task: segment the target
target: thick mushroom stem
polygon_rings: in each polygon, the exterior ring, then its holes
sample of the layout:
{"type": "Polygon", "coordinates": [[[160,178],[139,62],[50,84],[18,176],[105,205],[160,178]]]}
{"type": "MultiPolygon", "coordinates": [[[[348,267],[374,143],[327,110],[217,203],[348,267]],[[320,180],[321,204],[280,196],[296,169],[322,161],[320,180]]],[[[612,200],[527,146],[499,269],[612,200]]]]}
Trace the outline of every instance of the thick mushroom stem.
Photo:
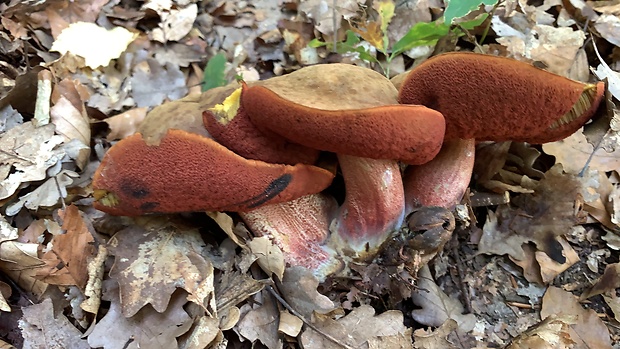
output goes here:
{"type": "Polygon", "coordinates": [[[425,164],[416,166],[410,166],[406,169],[403,179],[405,194],[406,212],[411,212],[415,209],[424,206],[437,206],[452,209],[460,202],[470,182],[475,158],[475,139],[459,140],[445,141],[437,157],[425,164]]]}
{"type": "Polygon", "coordinates": [[[287,263],[292,266],[302,266],[312,271],[321,282],[329,275],[341,269],[343,265],[342,261],[337,258],[334,250],[325,245],[329,232],[329,225],[336,213],[337,205],[334,199],[322,194],[313,194],[283,203],[265,206],[248,212],[240,213],[241,217],[252,232],[260,236],[269,236],[276,245],[283,251],[287,263]]]}
{"type": "Polygon", "coordinates": [[[405,204],[402,178],[398,163],[392,160],[378,160],[338,154],[338,159],[345,183],[346,194],[344,203],[340,208],[338,216],[332,223],[330,229],[333,234],[329,245],[356,260],[361,260],[373,257],[379,247],[393,231],[400,228],[403,222],[405,204]]]}

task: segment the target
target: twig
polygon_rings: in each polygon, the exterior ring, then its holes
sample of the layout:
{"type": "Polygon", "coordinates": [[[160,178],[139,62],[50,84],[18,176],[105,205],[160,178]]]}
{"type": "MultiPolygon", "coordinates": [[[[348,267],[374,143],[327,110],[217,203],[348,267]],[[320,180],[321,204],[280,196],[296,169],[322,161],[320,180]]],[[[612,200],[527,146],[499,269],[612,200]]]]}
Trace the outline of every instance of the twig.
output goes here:
{"type": "Polygon", "coordinates": [[[464,268],[463,263],[460,257],[458,249],[458,234],[453,233],[453,236],[451,244],[453,256],[456,262],[456,268],[459,280],[458,281],[459,287],[462,294],[466,309],[468,313],[472,313],[472,307],[470,298],[469,293],[465,284],[464,279],[465,277],[463,272],[464,268]]]}
{"type": "Polygon", "coordinates": [[[290,306],[287,301],[282,298],[274,289],[271,285],[267,285],[266,288],[287,310],[297,317],[302,320],[302,322],[310,328],[323,336],[334,343],[335,343],[344,348],[349,349],[354,349],[354,348],[343,343],[334,337],[326,333],[319,329],[307,320],[305,317],[290,306]]]}
{"type": "Polygon", "coordinates": [[[62,191],[59,184],[57,176],[54,176],[54,179],[56,186],[61,202],[63,211],[66,211],[66,204],[64,198],[62,194],[62,191]]]}

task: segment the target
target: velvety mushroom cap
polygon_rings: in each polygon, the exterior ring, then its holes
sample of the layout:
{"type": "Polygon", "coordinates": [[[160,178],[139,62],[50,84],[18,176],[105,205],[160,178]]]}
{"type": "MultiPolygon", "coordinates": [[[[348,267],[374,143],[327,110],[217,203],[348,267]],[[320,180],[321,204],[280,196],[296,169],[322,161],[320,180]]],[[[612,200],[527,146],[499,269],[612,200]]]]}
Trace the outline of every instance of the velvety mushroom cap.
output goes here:
{"type": "Polygon", "coordinates": [[[318,158],[320,151],[291,142],[279,135],[267,130],[260,130],[250,121],[249,117],[239,102],[241,88],[233,92],[224,100],[203,112],[204,125],[213,138],[229,149],[247,159],[259,160],[271,163],[292,164],[300,163],[313,164],[318,158]]]}
{"type": "Polygon", "coordinates": [[[542,143],[559,140],[573,133],[592,117],[602,99],[604,91],[604,84],[589,85],[574,81],[539,69],[526,63],[507,58],[471,53],[446,53],[429,59],[412,70],[400,87],[399,102],[406,104],[423,105],[442,113],[446,121],[446,140],[474,138],[479,141],[502,141],[509,140],[542,143]]]}
{"type": "Polygon", "coordinates": [[[287,75],[267,80],[259,86],[252,86],[242,89],[241,106],[248,114],[252,123],[262,130],[275,133],[291,141],[311,148],[362,157],[399,160],[413,164],[424,163],[431,160],[438,152],[442,142],[445,129],[444,120],[440,113],[421,106],[397,105],[397,91],[388,79],[378,73],[368,69],[345,64],[328,64],[307,67],[287,75]]]}
{"type": "Polygon", "coordinates": [[[334,174],[321,168],[308,165],[277,165],[242,158],[211,139],[180,130],[169,130],[157,146],[148,146],[140,134],[135,134],[120,141],[108,151],[96,173],[93,180],[96,201],[95,208],[115,215],[139,215],[147,213],[166,213],[190,211],[241,211],[248,210],[267,204],[289,201],[302,196],[323,191],[331,182],[334,174]]]}
{"type": "Polygon", "coordinates": [[[312,271],[319,280],[323,280],[326,276],[340,270],[343,266],[343,262],[336,258],[335,251],[324,245],[329,233],[329,225],[336,213],[337,205],[334,199],[322,194],[312,194],[284,203],[263,206],[254,210],[240,213],[240,215],[250,230],[258,236],[269,236],[276,245],[280,247],[286,258],[287,263],[293,266],[302,266],[312,271]]]}
{"type": "Polygon", "coordinates": [[[179,100],[173,101],[160,105],[149,112],[137,131],[149,145],[156,145],[166,134],[169,129],[178,129],[208,137],[211,137],[203,125],[202,114],[203,110],[211,108],[220,103],[234,91],[238,87],[237,84],[229,84],[229,85],[212,89],[200,94],[189,95],[179,100]]]}
{"type": "Polygon", "coordinates": [[[412,212],[415,208],[433,206],[437,206],[452,210],[460,202],[470,182],[475,158],[475,139],[446,141],[436,158],[425,164],[417,166],[410,166],[406,169],[403,179],[406,207],[406,212],[412,212]]]}

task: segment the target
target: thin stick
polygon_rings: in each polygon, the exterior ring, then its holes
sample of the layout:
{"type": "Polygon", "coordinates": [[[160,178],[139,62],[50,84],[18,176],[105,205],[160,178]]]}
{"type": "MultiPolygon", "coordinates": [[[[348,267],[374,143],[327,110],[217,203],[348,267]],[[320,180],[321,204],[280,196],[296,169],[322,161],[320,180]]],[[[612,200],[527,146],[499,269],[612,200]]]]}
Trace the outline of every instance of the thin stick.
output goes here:
{"type": "Polygon", "coordinates": [[[326,333],[319,329],[311,323],[301,314],[291,307],[274,289],[271,285],[267,285],[266,288],[286,309],[294,315],[301,319],[303,323],[332,342],[337,344],[342,347],[348,349],[354,349],[354,348],[343,343],[334,337],[326,333]]]}

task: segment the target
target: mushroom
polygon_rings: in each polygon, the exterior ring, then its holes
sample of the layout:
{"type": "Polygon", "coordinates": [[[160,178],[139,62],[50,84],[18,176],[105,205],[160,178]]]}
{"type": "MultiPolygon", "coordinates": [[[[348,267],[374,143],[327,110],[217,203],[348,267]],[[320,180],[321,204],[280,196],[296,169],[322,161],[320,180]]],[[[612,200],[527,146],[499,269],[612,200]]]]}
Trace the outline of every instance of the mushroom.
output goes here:
{"type": "Polygon", "coordinates": [[[455,52],[439,55],[429,59],[412,70],[400,87],[399,101],[404,104],[423,105],[441,112],[446,120],[445,140],[474,138],[478,141],[519,141],[539,144],[563,139],[576,131],[593,116],[601,101],[605,90],[604,83],[586,84],[544,71],[526,63],[506,58],[480,54],[455,52]]]}
{"type": "Polygon", "coordinates": [[[442,113],[446,122],[445,143],[439,155],[430,162],[418,167],[407,169],[404,180],[407,204],[416,207],[424,205],[435,205],[451,207],[458,203],[469,182],[473,166],[474,141],[520,141],[532,143],[545,143],[565,138],[576,131],[594,115],[603,97],[605,88],[604,83],[584,84],[536,68],[526,63],[507,58],[471,53],[447,53],[430,58],[409,72],[399,83],[399,102],[407,104],[424,105],[442,113]]]}
{"type": "Polygon", "coordinates": [[[290,141],[315,149],[368,158],[398,160],[413,164],[429,162],[439,152],[445,129],[442,114],[423,106],[399,105],[397,99],[398,92],[388,79],[373,70],[346,64],[324,64],[306,67],[287,75],[266,80],[261,84],[244,88],[241,94],[241,106],[249,116],[250,120],[259,130],[281,136],[290,141]]]}
{"type": "Polygon", "coordinates": [[[161,139],[159,145],[147,144],[141,134],[137,133],[118,142],[106,154],[94,176],[93,183],[96,208],[109,213],[120,215],[139,215],[147,213],[166,213],[190,211],[245,211],[271,203],[285,202],[306,195],[320,192],[330,185],[334,175],[329,171],[315,166],[303,164],[293,165],[271,164],[255,160],[248,160],[236,154],[209,138],[177,129],[171,129],[161,139]]]}
{"type": "MultiPolygon", "coordinates": [[[[312,164],[317,161],[320,151],[291,142],[272,132],[260,130],[252,123],[244,109],[240,104],[241,88],[238,88],[219,104],[212,106],[203,112],[204,125],[207,130],[216,141],[240,155],[248,159],[254,159],[271,163],[292,164],[301,163],[312,164]]],[[[243,82],[244,87],[248,86],[243,82]]]]}
{"type": "MultiPolygon", "coordinates": [[[[330,227],[331,235],[327,238],[328,230],[313,229],[320,238],[305,240],[305,245],[322,241],[323,248],[337,251],[348,259],[362,260],[372,256],[390,233],[402,225],[404,214],[404,194],[398,160],[419,164],[432,160],[441,146],[444,130],[442,114],[423,107],[398,105],[396,89],[389,80],[372,70],[344,64],[331,64],[307,67],[287,75],[263,81],[260,85],[244,86],[240,98],[240,107],[234,116],[250,123],[263,134],[275,134],[289,141],[313,148],[337,153],[345,184],[345,199],[330,227]]],[[[272,237],[279,241],[284,250],[304,250],[308,246],[292,246],[294,240],[281,238],[297,234],[290,229],[291,224],[274,225],[266,223],[270,221],[286,221],[275,215],[287,214],[287,220],[304,221],[308,210],[285,208],[291,203],[275,204],[279,209],[257,209],[262,213],[247,221],[247,213],[241,214],[251,230],[263,230],[262,226],[269,225],[272,237]]],[[[323,269],[314,272],[322,280],[326,275],[323,269]]],[[[291,263],[300,265],[301,259],[291,256],[291,263]]],[[[313,269],[311,262],[303,261],[305,267],[313,269]]]]}

